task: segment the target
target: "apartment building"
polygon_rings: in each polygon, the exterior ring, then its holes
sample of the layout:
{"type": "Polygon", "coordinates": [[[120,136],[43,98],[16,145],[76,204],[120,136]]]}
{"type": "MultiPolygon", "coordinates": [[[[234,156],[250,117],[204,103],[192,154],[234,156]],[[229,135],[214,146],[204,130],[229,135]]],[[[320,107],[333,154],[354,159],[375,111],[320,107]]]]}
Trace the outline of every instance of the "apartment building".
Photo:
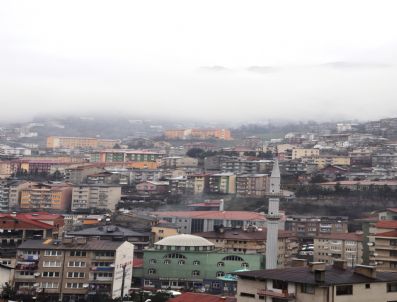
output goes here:
{"type": "Polygon", "coordinates": [[[71,205],[71,210],[77,212],[81,211],[83,212],[92,209],[106,209],[111,211],[115,211],[117,203],[121,200],[121,186],[111,185],[101,184],[103,185],[97,185],[81,184],[77,186],[73,186],[72,190],[71,205]]]}
{"type": "Polygon", "coordinates": [[[93,165],[89,164],[91,165],[82,165],[77,167],[73,167],[65,169],[65,180],[74,184],[79,184],[85,182],[88,175],[103,172],[103,168],[93,165]]]}
{"type": "Polygon", "coordinates": [[[170,184],[169,181],[146,181],[136,185],[136,189],[138,193],[145,194],[164,194],[168,193],[170,184]]]}
{"type": "Polygon", "coordinates": [[[50,210],[65,211],[70,209],[72,193],[72,187],[65,183],[37,183],[35,184],[29,184],[29,186],[25,188],[20,191],[21,195],[20,202],[20,209],[30,209],[39,210],[37,209],[50,210]]]}
{"type": "Polygon", "coordinates": [[[19,295],[36,296],[45,295],[47,301],[75,301],[81,299],[91,299],[98,294],[105,294],[114,299],[119,298],[122,294],[127,294],[131,286],[134,245],[126,241],[97,240],[78,237],[69,237],[62,240],[27,240],[18,247],[15,271],[14,285],[19,295]]]}
{"type": "MultiPolygon", "coordinates": [[[[190,234],[202,232],[214,231],[217,226],[222,226],[226,228],[238,228],[236,227],[246,228],[252,225],[256,225],[258,227],[264,227],[266,224],[265,214],[245,211],[173,211],[169,212],[153,212],[152,214],[160,220],[164,220],[174,224],[180,227],[181,233],[190,234]]],[[[285,227],[281,221],[279,227],[281,230],[285,227]]],[[[281,219],[285,221],[285,218],[281,219]]]]}
{"type": "Polygon", "coordinates": [[[0,179],[8,178],[9,177],[14,173],[13,168],[13,167],[10,161],[0,161],[0,179]]]}
{"type": "Polygon", "coordinates": [[[134,252],[141,254],[144,249],[150,245],[151,232],[142,232],[133,230],[130,228],[126,228],[116,225],[106,224],[104,225],[103,223],[98,226],[88,227],[81,229],[67,232],[67,236],[81,237],[94,238],[102,240],[108,240],[127,241],[134,244],[134,252]]]}
{"type": "Polygon", "coordinates": [[[210,193],[231,194],[235,194],[236,192],[236,175],[232,173],[219,173],[217,174],[213,174],[209,176],[209,184],[208,189],[210,193]]]}
{"type": "Polygon", "coordinates": [[[33,213],[4,213],[0,214],[0,223],[2,231],[0,234],[0,263],[9,265],[13,267],[17,248],[23,241],[36,238],[40,239],[57,238],[63,232],[64,220],[62,215],[39,212],[35,212],[33,213]]]}
{"type": "Polygon", "coordinates": [[[336,261],[333,266],[327,266],[323,263],[310,263],[308,267],[304,266],[279,269],[250,271],[237,273],[239,278],[237,284],[237,298],[239,302],[252,302],[256,301],[273,302],[280,301],[321,302],[374,302],[397,301],[397,278],[396,274],[387,272],[378,272],[375,267],[358,265],[353,269],[347,268],[347,264],[342,261],[336,261]]]}
{"type": "Polygon", "coordinates": [[[193,167],[197,167],[198,165],[198,159],[190,157],[170,156],[172,157],[165,157],[161,159],[161,166],[165,168],[176,168],[193,167]]]}
{"type": "Polygon", "coordinates": [[[392,152],[388,153],[380,153],[372,154],[372,166],[387,169],[397,168],[397,153],[395,152],[392,152]]]}
{"type": "Polygon", "coordinates": [[[0,157],[15,157],[30,156],[31,154],[31,149],[20,147],[13,147],[6,145],[4,145],[0,144],[0,157]]]}
{"type": "Polygon", "coordinates": [[[319,157],[320,155],[320,151],[319,149],[309,148],[293,148],[292,151],[291,158],[292,160],[307,157],[313,158],[314,157],[319,157]]]}
{"type": "Polygon", "coordinates": [[[273,164],[273,160],[236,160],[230,159],[232,160],[225,160],[221,162],[220,168],[222,172],[225,172],[239,174],[239,173],[246,174],[258,174],[270,172],[273,164]]]}
{"type": "Polygon", "coordinates": [[[21,190],[28,187],[32,183],[27,181],[21,180],[0,180],[0,212],[6,212],[19,209],[19,205],[21,190]]]}
{"type": "Polygon", "coordinates": [[[237,175],[236,180],[236,193],[238,197],[254,198],[258,198],[263,197],[269,192],[269,176],[266,174],[243,174],[241,175],[237,175]]]}
{"type": "Polygon", "coordinates": [[[305,163],[310,164],[314,164],[316,165],[318,169],[322,169],[328,166],[341,166],[345,167],[351,165],[351,161],[350,157],[346,156],[322,156],[318,157],[303,157],[302,159],[305,163]]]}
{"type": "MultiPolygon", "coordinates": [[[[223,252],[233,253],[256,254],[265,254],[266,248],[267,230],[264,228],[259,228],[251,226],[244,229],[237,229],[218,227],[215,231],[198,233],[196,235],[205,238],[214,244],[215,248],[223,252]]],[[[294,233],[289,231],[279,230],[278,235],[278,256],[277,263],[280,268],[291,264],[293,258],[297,257],[299,244],[298,239],[294,233]]]]}
{"type": "Polygon", "coordinates": [[[209,183],[209,174],[190,174],[185,178],[187,179],[186,184],[186,193],[192,195],[201,194],[205,193],[208,189],[209,183]]]}
{"type": "Polygon", "coordinates": [[[397,230],[390,231],[378,233],[373,236],[373,240],[370,244],[370,263],[375,264],[378,270],[383,271],[388,271],[397,272],[397,230]]]}
{"type": "Polygon", "coordinates": [[[291,215],[287,217],[285,225],[287,230],[295,232],[299,238],[313,238],[322,234],[341,233],[348,233],[348,216],[318,216],[296,215],[291,215]]]}
{"type": "Polygon", "coordinates": [[[110,149],[108,150],[103,150],[95,152],[90,153],[90,162],[103,162],[101,163],[108,162],[156,162],[162,158],[166,153],[163,151],[136,150],[122,149],[110,149]]]}
{"type": "Polygon", "coordinates": [[[102,139],[86,137],[70,137],[52,136],[48,136],[47,139],[47,148],[53,149],[58,148],[70,149],[85,148],[89,148],[93,149],[98,148],[113,148],[117,144],[121,142],[119,140],[107,139],[102,139]]]}
{"type": "Polygon", "coordinates": [[[318,236],[314,237],[314,247],[313,260],[316,262],[323,262],[327,264],[332,264],[335,259],[340,260],[346,260],[347,266],[352,267],[358,264],[363,264],[363,235],[355,233],[331,233],[329,234],[322,234],[318,236]]]}

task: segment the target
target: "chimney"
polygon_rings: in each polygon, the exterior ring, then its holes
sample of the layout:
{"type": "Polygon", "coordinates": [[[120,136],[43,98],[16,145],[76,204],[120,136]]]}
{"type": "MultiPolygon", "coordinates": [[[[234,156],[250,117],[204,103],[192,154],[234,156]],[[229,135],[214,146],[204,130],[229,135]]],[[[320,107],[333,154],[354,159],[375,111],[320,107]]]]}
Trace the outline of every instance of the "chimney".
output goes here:
{"type": "Polygon", "coordinates": [[[334,268],[342,270],[346,270],[347,268],[347,261],[345,260],[338,259],[334,259],[333,264],[333,268],[334,268]]]}
{"type": "Polygon", "coordinates": [[[325,268],[324,270],[320,269],[315,269],[314,272],[314,276],[315,282],[316,282],[320,283],[325,282],[325,268]]]}
{"type": "Polygon", "coordinates": [[[309,268],[311,272],[315,272],[315,270],[324,270],[325,272],[326,264],[323,262],[309,262],[309,268]]]}
{"type": "Polygon", "coordinates": [[[306,259],[303,259],[293,258],[291,263],[291,267],[305,267],[306,265],[306,259]]]}
{"type": "Polygon", "coordinates": [[[354,269],[354,273],[360,275],[370,278],[375,279],[376,277],[376,267],[374,266],[360,265],[356,265],[356,266],[354,269]]]}

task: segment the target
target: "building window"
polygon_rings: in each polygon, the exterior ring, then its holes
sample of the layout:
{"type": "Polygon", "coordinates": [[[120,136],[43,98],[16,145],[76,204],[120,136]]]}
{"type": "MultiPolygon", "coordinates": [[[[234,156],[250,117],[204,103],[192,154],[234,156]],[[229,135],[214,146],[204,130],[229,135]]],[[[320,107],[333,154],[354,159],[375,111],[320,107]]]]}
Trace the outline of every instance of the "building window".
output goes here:
{"type": "Polygon", "coordinates": [[[43,282],[41,285],[42,288],[58,288],[59,284],[58,282],[43,282]]]}
{"type": "Polygon", "coordinates": [[[368,282],[366,285],[365,283],[365,288],[368,289],[370,289],[370,284],[368,282]]]}
{"type": "Polygon", "coordinates": [[[166,264],[171,264],[171,260],[164,260],[163,263],[166,264]]]}
{"type": "Polygon", "coordinates": [[[301,291],[302,293],[313,294],[315,293],[315,287],[313,285],[307,284],[301,284],[301,291]]]}
{"type": "Polygon", "coordinates": [[[68,288],[79,289],[84,287],[83,283],[66,283],[66,288],[68,288]]]}
{"type": "Polygon", "coordinates": [[[171,259],[185,259],[187,258],[183,255],[178,253],[171,253],[173,254],[168,254],[163,257],[163,258],[168,259],[166,258],[171,259]]]}
{"type": "Polygon", "coordinates": [[[336,294],[337,296],[344,295],[352,295],[353,293],[353,286],[351,285],[339,285],[341,286],[336,286],[336,294]]]}
{"type": "Polygon", "coordinates": [[[192,276],[195,277],[196,276],[200,276],[200,271],[196,270],[192,271],[192,276]]]}
{"type": "Polygon", "coordinates": [[[226,261],[244,261],[244,259],[239,256],[234,255],[230,255],[225,257],[221,260],[226,261]]]}
{"type": "Polygon", "coordinates": [[[200,265],[200,261],[196,260],[194,262],[193,260],[193,265],[200,265]]]}
{"type": "Polygon", "coordinates": [[[180,265],[184,265],[185,264],[185,260],[179,260],[178,263],[180,265]]]}
{"type": "Polygon", "coordinates": [[[97,252],[94,254],[98,257],[114,257],[115,254],[114,251],[100,251],[102,252],[97,252]]]}
{"type": "Polygon", "coordinates": [[[68,263],[68,267],[86,267],[86,263],[83,261],[69,261],[68,263]]]}
{"type": "Polygon", "coordinates": [[[58,272],[43,272],[42,275],[42,277],[59,277],[60,275],[60,273],[58,272]]]}
{"type": "Polygon", "coordinates": [[[44,255],[47,256],[61,256],[62,254],[62,252],[61,251],[53,250],[45,250],[44,255]]]}
{"type": "Polygon", "coordinates": [[[284,281],[278,280],[273,280],[273,287],[274,289],[278,289],[287,290],[288,288],[288,283],[284,281]]]}
{"type": "Polygon", "coordinates": [[[218,271],[216,274],[216,277],[221,277],[225,275],[226,274],[222,271],[218,271]]]}
{"type": "Polygon", "coordinates": [[[149,262],[149,264],[156,264],[157,263],[156,259],[150,259],[149,262]]]}
{"type": "Polygon", "coordinates": [[[61,267],[61,262],[59,261],[43,261],[43,267],[61,267]]]}
{"type": "Polygon", "coordinates": [[[148,273],[149,275],[153,275],[156,274],[156,270],[152,268],[150,268],[149,270],[148,268],[148,273]]]}
{"type": "Polygon", "coordinates": [[[255,294],[248,293],[244,292],[240,292],[240,296],[243,297],[255,298],[255,294]]]}
{"type": "Polygon", "coordinates": [[[249,266],[249,264],[245,262],[244,261],[241,265],[242,268],[248,268],[249,266]]]}
{"type": "Polygon", "coordinates": [[[221,283],[219,282],[213,282],[212,284],[212,288],[216,289],[220,289],[221,287],[221,283]]]}
{"type": "Polygon", "coordinates": [[[218,262],[217,265],[219,267],[224,267],[225,266],[224,262],[218,262]]]}
{"type": "Polygon", "coordinates": [[[83,278],[85,277],[85,273],[83,272],[68,272],[67,277],[68,278],[83,278]]]}
{"type": "Polygon", "coordinates": [[[391,283],[387,283],[387,292],[397,292],[397,282],[393,282],[391,283]]]}
{"type": "Polygon", "coordinates": [[[71,251],[70,254],[70,256],[75,257],[86,257],[86,251],[71,251]]]}

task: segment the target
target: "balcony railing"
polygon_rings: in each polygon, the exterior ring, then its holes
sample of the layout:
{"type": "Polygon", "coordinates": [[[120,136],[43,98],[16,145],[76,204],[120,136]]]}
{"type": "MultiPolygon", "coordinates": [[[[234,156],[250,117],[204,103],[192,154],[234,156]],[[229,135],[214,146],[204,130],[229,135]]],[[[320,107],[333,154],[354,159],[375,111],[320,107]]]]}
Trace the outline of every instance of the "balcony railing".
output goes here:
{"type": "Polygon", "coordinates": [[[265,296],[279,299],[288,301],[289,300],[294,300],[295,298],[295,294],[293,293],[289,293],[286,291],[280,292],[282,293],[271,290],[263,290],[265,289],[257,291],[259,292],[256,293],[261,296],[265,296]]]}

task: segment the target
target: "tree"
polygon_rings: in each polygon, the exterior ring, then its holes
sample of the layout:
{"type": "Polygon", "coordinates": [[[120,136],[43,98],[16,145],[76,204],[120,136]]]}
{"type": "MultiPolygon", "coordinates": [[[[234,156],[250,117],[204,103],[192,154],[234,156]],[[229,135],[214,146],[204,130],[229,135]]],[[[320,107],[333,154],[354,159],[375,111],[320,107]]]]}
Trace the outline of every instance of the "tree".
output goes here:
{"type": "Polygon", "coordinates": [[[7,282],[2,287],[2,292],[0,296],[3,299],[10,300],[14,300],[16,297],[16,289],[13,287],[7,282]]]}
{"type": "Polygon", "coordinates": [[[313,176],[310,181],[312,183],[323,183],[327,181],[327,180],[324,176],[320,174],[317,174],[313,176]]]}
{"type": "Polygon", "coordinates": [[[203,154],[205,154],[205,151],[203,149],[199,148],[192,148],[187,151],[186,155],[193,158],[203,158],[203,154]]]}

